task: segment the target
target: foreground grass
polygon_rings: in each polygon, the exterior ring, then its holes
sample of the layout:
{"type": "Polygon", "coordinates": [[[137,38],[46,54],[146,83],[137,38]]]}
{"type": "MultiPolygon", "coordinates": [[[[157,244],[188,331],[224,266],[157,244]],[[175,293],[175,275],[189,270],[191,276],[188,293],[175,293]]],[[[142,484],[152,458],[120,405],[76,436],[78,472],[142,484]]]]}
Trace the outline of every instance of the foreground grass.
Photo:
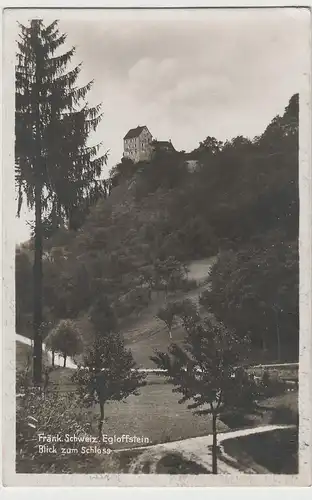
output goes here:
{"type": "MultiPolygon", "coordinates": [[[[149,439],[149,445],[174,441],[211,434],[212,429],[210,417],[195,416],[185,406],[178,403],[178,397],[172,393],[170,385],[152,384],[142,388],[140,396],[131,396],[126,403],[111,403],[106,406],[103,434],[120,437],[125,434],[149,439]]],[[[196,458],[179,456],[172,456],[173,452],[169,450],[159,455],[146,453],[138,448],[143,445],[123,442],[109,445],[112,450],[111,456],[83,455],[72,455],[61,457],[54,463],[54,456],[46,455],[33,460],[26,455],[18,460],[18,472],[41,472],[86,473],[114,473],[121,472],[128,473],[133,470],[133,464],[137,464],[141,473],[209,473],[209,470],[201,470],[201,465],[196,463],[196,458]],[[124,448],[129,448],[128,452],[120,450],[124,448]]],[[[297,409],[297,393],[285,393],[263,402],[263,413],[255,415],[249,424],[256,427],[268,423],[290,423],[283,418],[289,418],[285,409],[292,411],[297,409]]],[[[239,439],[235,440],[226,447],[225,452],[241,466],[242,473],[248,466],[260,473],[265,469],[265,452],[258,458],[255,447],[263,447],[260,436],[259,439],[246,441],[239,439]]],[[[90,409],[68,404],[64,406],[71,415],[71,420],[76,421],[76,411],[69,408],[77,408],[80,420],[87,429],[89,434],[97,437],[98,408],[90,409]]],[[[278,443],[274,436],[276,452],[281,458],[285,451],[284,443],[278,443]]],[[[234,426],[218,421],[218,432],[225,432],[234,426]]],[[[62,419],[62,432],[70,434],[74,432],[62,419]]],[[[49,432],[56,434],[60,430],[58,424],[49,432]]],[[[268,434],[266,449],[271,450],[269,444],[271,439],[268,434]]],[[[296,451],[292,450],[292,461],[296,458],[296,451]]],[[[280,467],[288,469],[281,461],[280,467]]],[[[294,469],[291,463],[289,471],[294,469]]]]}
{"type": "MultiPolygon", "coordinates": [[[[105,405],[105,419],[103,433],[110,436],[126,434],[149,438],[149,444],[154,444],[206,435],[212,432],[211,420],[209,416],[194,416],[185,404],[178,404],[179,395],[172,392],[172,386],[165,383],[165,379],[156,375],[152,375],[147,378],[148,385],[141,388],[139,396],[131,396],[124,402],[110,402],[105,405]]],[[[264,425],[270,423],[275,408],[282,406],[286,407],[293,411],[297,411],[298,403],[297,392],[293,391],[269,398],[261,403],[260,407],[261,411],[257,414],[244,416],[244,421],[240,418],[238,422],[233,418],[226,419],[222,422],[218,422],[218,431],[223,432],[229,428],[234,429],[249,426],[264,425]]],[[[76,391],[71,379],[73,371],[69,369],[58,367],[50,373],[50,390],[58,390],[63,393],[76,391]]],[[[91,426],[91,433],[97,436],[97,429],[99,413],[98,405],[85,410],[85,418],[91,426]]],[[[22,367],[22,355],[28,355],[30,347],[17,343],[18,365],[22,367]]],[[[115,443],[116,450],[126,446],[122,443],[115,443]]],[[[276,420],[276,424],[285,422],[276,420]]],[[[135,445],[129,444],[129,448],[135,445]]]]}
{"type": "Polygon", "coordinates": [[[231,439],[224,441],[223,448],[226,453],[237,460],[242,465],[250,464],[252,462],[258,464],[258,473],[264,473],[268,471],[273,474],[298,474],[298,429],[281,429],[259,435],[246,436],[235,439],[231,439]],[[262,466],[266,469],[261,470],[262,466]]]}
{"type": "MultiPolygon", "coordinates": [[[[113,402],[107,404],[105,412],[105,420],[103,428],[103,433],[112,436],[126,434],[147,437],[149,440],[149,444],[154,444],[206,435],[212,432],[212,423],[209,416],[193,416],[186,406],[178,403],[179,396],[172,393],[172,386],[166,384],[162,385],[158,384],[156,385],[148,385],[140,389],[140,395],[136,396],[130,396],[125,403],[113,402]]],[[[96,433],[98,414],[98,409],[94,407],[93,414],[92,431],[96,433]]],[[[227,426],[221,422],[218,422],[218,428],[219,432],[227,430],[227,426]]],[[[115,444],[116,449],[125,447],[125,444],[115,444]]]]}

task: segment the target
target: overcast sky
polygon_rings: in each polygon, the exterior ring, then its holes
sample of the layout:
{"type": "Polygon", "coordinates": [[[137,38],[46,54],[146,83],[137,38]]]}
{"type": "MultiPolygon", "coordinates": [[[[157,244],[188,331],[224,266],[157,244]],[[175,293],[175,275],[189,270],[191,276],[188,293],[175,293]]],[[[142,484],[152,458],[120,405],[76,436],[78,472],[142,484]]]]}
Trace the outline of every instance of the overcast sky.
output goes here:
{"type": "MultiPolygon", "coordinates": [[[[147,125],[153,136],[160,140],[171,139],[176,149],[191,150],[208,135],[225,140],[241,134],[251,138],[261,133],[272,118],[283,111],[290,97],[302,88],[304,75],[309,70],[306,66],[306,52],[310,18],[299,9],[241,10],[227,10],[174,11],[165,13],[149,11],[129,12],[99,11],[79,19],[67,12],[60,19],[59,29],[68,34],[67,45],[76,45],[77,51],[74,62],[83,61],[80,84],[94,78],[94,85],[88,99],[91,105],[102,102],[104,116],[96,134],[90,138],[91,142],[103,141],[104,150],[109,150],[108,170],[121,158],[123,149],[123,137],[129,129],[141,125],[147,125]]],[[[28,236],[24,215],[18,224],[19,242],[28,236]]],[[[43,19],[49,23],[51,18],[43,19]]]]}

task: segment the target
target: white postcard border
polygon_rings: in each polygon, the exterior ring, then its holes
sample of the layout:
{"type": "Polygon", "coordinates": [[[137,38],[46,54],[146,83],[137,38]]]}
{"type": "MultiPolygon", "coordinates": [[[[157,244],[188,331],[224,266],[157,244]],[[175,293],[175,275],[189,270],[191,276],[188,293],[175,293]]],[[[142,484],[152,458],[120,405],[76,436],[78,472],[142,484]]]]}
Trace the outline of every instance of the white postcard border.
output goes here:
{"type": "MultiPolygon", "coordinates": [[[[14,174],[10,165],[14,165],[14,78],[14,50],[9,31],[5,27],[3,35],[4,43],[3,92],[3,166],[2,175],[4,187],[2,191],[3,225],[3,245],[2,249],[3,259],[3,297],[2,302],[4,334],[2,338],[3,352],[3,420],[2,433],[4,445],[3,450],[3,483],[8,486],[137,486],[197,487],[206,486],[299,486],[311,484],[311,328],[311,247],[311,230],[312,226],[311,207],[311,90],[310,86],[311,70],[311,48],[307,53],[307,73],[304,88],[300,89],[300,166],[299,170],[300,198],[300,366],[299,370],[300,450],[299,456],[300,472],[297,476],[271,475],[229,475],[208,476],[164,475],[135,475],[123,474],[83,475],[15,474],[15,295],[14,256],[15,252],[14,223],[15,209],[14,174]]],[[[252,2],[241,2],[240,6],[248,5],[252,2]]],[[[34,7],[43,3],[33,1],[34,7]]],[[[81,6],[81,2],[75,1],[76,6],[81,6]]],[[[44,4],[48,6],[53,5],[51,1],[44,4]]],[[[87,11],[83,11],[79,14],[85,16],[87,11]]],[[[267,5],[272,2],[263,2],[263,6],[267,5]]],[[[161,2],[152,2],[154,6],[161,2]]],[[[197,2],[198,7],[203,2],[197,2]]],[[[36,10],[35,15],[41,14],[36,10]]],[[[60,1],[53,4],[59,5],[60,1]]],[[[20,4],[22,2],[10,2],[20,4]]]]}

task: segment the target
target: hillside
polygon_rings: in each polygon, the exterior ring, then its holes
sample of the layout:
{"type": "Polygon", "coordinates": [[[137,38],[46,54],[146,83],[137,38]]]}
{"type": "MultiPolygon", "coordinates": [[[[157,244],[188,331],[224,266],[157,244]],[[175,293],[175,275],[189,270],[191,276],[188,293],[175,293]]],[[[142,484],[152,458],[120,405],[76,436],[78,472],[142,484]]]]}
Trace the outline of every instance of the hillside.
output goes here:
{"type": "MultiPolygon", "coordinates": [[[[164,323],[157,316],[158,309],[170,301],[177,301],[186,299],[190,299],[198,306],[200,294],[209,288],[208,280],[211,270],[216,258],[210,258],[193,261],[189,264],[188,278],[196,281],[197,286],[192,290],[188,292],[176,292],[171,294],[167,300],[163,293],[155,296],[147,308],[140,314],[139,318],[135,318],[132,323],[123,325],[122,331],[127,346],[131,348],[134,358],[138,365],[147,368],[154,368],[154,365],[150,358],[153,354],[154,349],[166,351],[171,341],[169,337],[168,330],[164,323]]],[[[180,344],[184,341],[185,332],[181,325],[176,322],[173,327],[172,332],[172,340],[176,343],[180,344]]]]}
{"type": "MultiPolygon", "coordinates": [[[[210,311],[220,320],[243,335],[250,336],[254,352],[265,360],[296,360],[298,353],[298,226],[299,208],[298,185],[298,94],[291,98],[283,115],[274,118],[262,135],[251,140],[240,136],[224,143],[208,136],[191,154],[158,152],[150,163],[132,164],[121,162],[114,170],[112,179],[114,187],[109,196],[98,201],[82,227],[77,232],[61,228],[47,241],[44,265],[44,312],[46,333],[60,318],[71,318],[83,325],[82,332],[87,343],[93,338],[89,319],[96,307],[102,310],[104,332],[116,327],[121,330],[138,363],[147,365],[153,348],[167,348],[168,335],[162,323],[155,317],[166,296],[171,300],[202,293],[201,306],[210,311]],[[201,264],[215,255],[219,256],[211,271],[210,287],[198,290],[198,281],[206,273],[201,264]],[[190,173],[185,160],[191,156],[197,160],[198,168],[190,173]]],[[[17,256],[17,279],[20,284],[29,284],[17,287],[17,330],[24,334],[31,330],[29,319],[31,312],[31,251],[19,249],[17,256]]],[[[173,331],[174,340],[182,340],[182,333],[177,326],[173,331]]]]}

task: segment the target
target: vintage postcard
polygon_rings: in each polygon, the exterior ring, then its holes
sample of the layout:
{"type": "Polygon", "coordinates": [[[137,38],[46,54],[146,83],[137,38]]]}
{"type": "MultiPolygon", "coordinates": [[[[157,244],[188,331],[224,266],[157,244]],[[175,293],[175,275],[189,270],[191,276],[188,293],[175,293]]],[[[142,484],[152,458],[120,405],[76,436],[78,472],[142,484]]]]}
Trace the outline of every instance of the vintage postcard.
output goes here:
{"type": "Polygon", "coordinates": [[[5,486],[260,486],[305,486],[311,484],[311,135],[310,112],[311,20],[308,8],[206,9],[6,10],[4,17],[3,100],[4,104],[3,179],[3,345],[4,373],[3,452],[5,486]]]}

